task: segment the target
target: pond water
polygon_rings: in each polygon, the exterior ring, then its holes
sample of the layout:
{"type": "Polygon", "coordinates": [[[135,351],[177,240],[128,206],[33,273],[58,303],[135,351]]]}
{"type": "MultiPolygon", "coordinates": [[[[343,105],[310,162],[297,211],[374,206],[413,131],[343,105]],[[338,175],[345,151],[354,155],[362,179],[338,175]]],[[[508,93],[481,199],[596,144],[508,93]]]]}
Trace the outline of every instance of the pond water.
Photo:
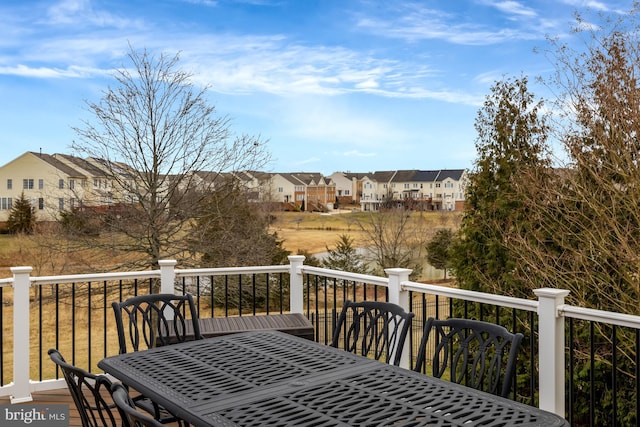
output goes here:
{"type": "MultiPolygon", "coordinates": [[[[440,269],[437,269],[431,265],[425,260],[422,268],[422,272],[420,280],[438,280],[444,278],[444,271],[440,269]]],[[[312,255],[322,261],[327,255],[328,257],[328,252],[321,252],[312,255]]],[[[356,248],[356,253],[363,256],[367,256],[367,252],[366,248],[356,248]]],[[[449,274],[446,275],[449,277],[449,274]]]]}

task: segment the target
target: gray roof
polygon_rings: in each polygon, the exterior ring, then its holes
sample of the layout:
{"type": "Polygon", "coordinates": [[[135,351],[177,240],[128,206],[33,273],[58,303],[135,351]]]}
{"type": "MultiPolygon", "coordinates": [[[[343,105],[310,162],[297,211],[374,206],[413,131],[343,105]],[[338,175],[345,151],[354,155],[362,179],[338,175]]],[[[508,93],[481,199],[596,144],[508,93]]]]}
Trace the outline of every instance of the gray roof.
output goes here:
{"type": "Polygon", "coordinates": [[[37,157],[61,171],[65,174],[70,177],[81,178],[86,178],[86,175],[62,162],[51,155],[47,154],[34,152],[29,152],[33,155],[37,157]]]}
{"type": "Polygon", "coordinates": [[[436,181],[442,181],[448,178],[450,178],[454,180],[460,180],[464,172],[464,169],[443,169],[445,170],[440,170],[438,175],[436,179],[436,181]]]}
{"type": "Polygon", "coordinates": [[[94,176],[108,176],[107,172],[99,168],[93,164],[84,159],[78,157],[59,153],[57,153],[52,156],[55,157],[60,157],[92,174],[94,176]]]}
{"type": "Polygon", "coordinates": [[[438,170],[428,170],[424,171],[420,170],[422,171],[417,171],[417,172],[414,176],[414,181],[426,182],[430,182],[435,181],[440,171],[438,170]]]}
{"type": "Polygon", "coordinates": [[[389,182],[392,180],[396,173],[396,171],[376,171],[371,175],[370,176],[373,181],[380,182],[389,182]]]}
{"type": "Polygon", "coordinates": [[[392,179],[392,182],[404,182],[415,181],[414,177],[419,172],[416,170],[398,170],[392,179]]]}

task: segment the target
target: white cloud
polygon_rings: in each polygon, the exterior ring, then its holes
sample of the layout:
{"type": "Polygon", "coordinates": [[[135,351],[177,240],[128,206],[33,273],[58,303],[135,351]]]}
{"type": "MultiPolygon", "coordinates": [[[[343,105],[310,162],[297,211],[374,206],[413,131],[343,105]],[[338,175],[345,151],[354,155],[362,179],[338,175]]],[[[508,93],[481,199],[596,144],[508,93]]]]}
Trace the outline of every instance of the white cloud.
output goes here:
{"type": "Polygon", "coordinates": [[[298,166],[308,165],[309,164],[322,162],[320,161],[322,160],[318,157],[312,157],[310,158],[304,159],[294,162],[295,165],[298,166]]]}
{"type": "Polygon", "coordinates": [[[504,1],[486,1],[485,3],[490,6],[494,7],[500,11],[507,14],[514,15],[531,18],[537,16],[536,11],[526,6],[519,2],[510,0],[504,1]]]}
{"type": "MultiPolygon", "coordinates": [[[[407,4],[403,9],[390,11],[386,11],[387,15],[378,17],[370,16],[361,17],[357,23],[357,28],[370,32],[380,37],[398,38],[409,41],[428,40],[443,40],[451,43],[465,45],[488,45],[500,43],[506,41],[544,39],[544,33],[527,28],[504,28],[494,29],[474,23],[459,23],[456,16],[432,9],[419,7],[414,4],[407,4]]],[[[536,17],[535,11],[513,1],[488,2],[488,4],[512,15],[524,16],[528,18],[536,17]]]]}
{"type": "Polygon", "coordinates": [[[182,0],[183,2],[191,4],[207,6],[208,7],[214,7],[218,5],[218,2],[213,0],[182,0]]]}
{"type": "Polygon", "coordinates": [[[111,13],[105,10],[95,10],[89,0],[63,0],[49,7],[47,11],[48,23],[52,25],[72,27],[78,28],[95,27],[105,28],[124,29],[130,30],[142,26],[142,20],[138,19],[130,19],[126,17],[111,13]]]}
{"type": "Polygon", "coordinates": [[[334,152],[334,154],[339,156],[346,157],[361,157],[359,158],[375,157],[377,154],[373,152],[365,153],[361,152],[357,150],[348,150],[350,151],[342,152],[334,152]]]}
{"type": "Polygon", "coordinates": [[[103,70],[71,66],[66,69],[61,69],[46,67],[29,67],[21,64],[16,66],[0,66],[0,75],[11,75],[27,77],[42,78],[86,78],[104,74],[103,70]]]}
{"type": "Polygon", "coordinates": [[[589,8],[595,10],[604,12],[613,11],[610,6],[603,2],[594,0],[562,0],[565,4],[579,8],[589,8]]]}

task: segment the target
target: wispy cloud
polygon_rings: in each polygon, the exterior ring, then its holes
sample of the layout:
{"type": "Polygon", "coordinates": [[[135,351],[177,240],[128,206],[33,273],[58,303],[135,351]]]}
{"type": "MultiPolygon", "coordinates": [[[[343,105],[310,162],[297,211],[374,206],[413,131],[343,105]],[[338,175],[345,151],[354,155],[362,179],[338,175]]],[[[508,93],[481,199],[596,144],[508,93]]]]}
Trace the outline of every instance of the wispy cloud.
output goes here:
{"type": "Polygon", "coordinates": [[[131,29],[141,26],[142,21],[139,19],[132,19],[100,9],[94,9],[89,0],[63,0],[50,6],[47,11],[48,23],[52,25],[73,26],[82,28],[85,27],[93,27],[123,29],[131,29]]]}
{"type": "Polygon", "coordinates": [[[209,7],[214,7],[218,5],[218,2],[214,0],[181,0],[185,3],[187,3],[197,5],[201,5],[209,7]]]}
{"type": "Polygon", "coordinates": [[[61,69],[45,67],[30,67],[23,65],[18,65],[16,66],[0,66],[0,75],[11,75],[24,77],[43,78],[85,78],[94,77],[97,75],[105,76],[105,71],[100,69],[96,69],[72,66],[66,69],[61,69]]]}
{"type": "Polygon", "coordinates": [[[505,0],[494,1],[496,0],[485,0],[483,3],[489,6],[493,7],[497,9],[501,12],[509,15],[513,15],[530,18],[536,17],[539,14],[533,9],[524,5],[520,2],[509,0],[503,1],[505,0]]]}
{"type": "Polygon", "coordinates": [[[201,51],[187,50],[183,55],[187,68],[193,71],[195,77],[199,82],[211,84],[213,90],[225,93],[234,92],[249,93],[259,91],[286,96],[294,96],[300,94],[333,95],[360,92],[392,97],[410,97],[431,96],[424,88],[428,78],[438,74],[426,64],[411,61],[407,62],[385,58],[380,58],[341,47],[312,46],[291,43],[288,39],[280,36],[262,37],[207,36],[194,40],[197,46],[214,46],[211,54],[205,54],[201,51]],[[222,51],[216,48],[221,45],[222,51]]]}
{"type": "MultiPolygon", "coordinates": [[[[376,15],[361,16],[357,22],[357,29],[370,32],[378,36],[403,39],[408,41],[429,40],[443,40],[451,43],[465,45],[488,45],[495,44],[505,41],[542,39],[544,34],[532,31],[530,27],[524,28],[517,27],[509,28],[492,28],[471,22],[460,22],[459,16],[429,8],[419,7],[409,2],[405,7],[392,10],[385,10],[385,15],[376,15]]],[[[512,1],[493,1],[484,3],[488,6],[496,8],[505,13],[522,17],[532,18],[537,16],[536,12],[520,3],[512,1]]]]}
{"type": "Polygon", "coordinates": [[[598,11],[607,12],[611,11],[612,12],[616,10],[606,3],[600,1],[592,0],[560,0],[565,4],[579,8],[584,9],[582,8],[587,8],[598,11]]]}
{"type": "Polygon", "coordinates": [[[335,154],[342,157],[357,157],[361,158],[374,157],[376,156],[376,153],[372,152],[364,153],[357,150],[348,150],[350,151],[340,152],[334,152],[334,155],[335,154]]]}
{"type": "Polygon", "coordinates": [[[315,163],[319,163],[321,160],[321,158],[317,157],[310,157],[312,158],[308,158],[297,161],[294,164],[297,166],[301,166],[315,163]]]}

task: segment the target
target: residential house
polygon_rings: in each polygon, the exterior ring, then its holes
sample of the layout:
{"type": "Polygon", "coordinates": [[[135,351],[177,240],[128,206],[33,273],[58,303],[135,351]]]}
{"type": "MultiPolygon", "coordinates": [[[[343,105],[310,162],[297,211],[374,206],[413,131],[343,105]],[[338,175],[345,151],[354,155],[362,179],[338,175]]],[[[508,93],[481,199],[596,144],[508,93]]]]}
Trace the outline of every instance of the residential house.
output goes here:
{"type": "MultiPolygon", "coordinates": [[[[466,173],[463,169],[445,170],[427,171],[413,170],[379,171],[368,173],[337,172],[327,177],[315,172],[274,173],[255,171],[221,173],[202,171],[195,171],[190,175],[193,188],[208,192],[221,182],[233,179],[240,183],[252,202],[277,203],[284,210],[329,211],[337,207],[359,206],[364,211],[378,211],[382,206],[401,205],[411,209],[428,210],[459,210],[463,208],[466,173]]],[[[36,209],[38,221],[53,221],[58,219],[61,211],[85,207],[103,208],[136,202],[137,172],[126,165],[94,158],[84,159],[69,155],[27,152],[0,168],[0,223],[7,220],[14,201],[23,193],[36,209]]],[[[167,176],[165,181],[166,191],[170,191],[172,176],[167,176]]]]}
{"type": "Polygon", "coordinates": [[[51,155],[33,152],[27,152],[8,163],[0,167],[0,222],[7,222],[14,201],[23,195],[30,201],[36,212],[36,220],[56,220],[59,211],[81,203],[81,196],[85,188],[88,177],[84,173],[51,155]]]}
{"type": "Polygon", "coordinates": [[[307,211],[311,211],[316,210],[325,211],[333,209],[336,197],[335,184],[330,178],[323,177],[320,173],[294,172],[296,173],[275,173],[271,178],[270,186],[273,192],[273,200],[284,203],[286,209],[303,209],[307,211]]]}
{"type": "Polygon", "coordinates": [[[7,221],[14,201],[23,194],[29,200],[35,209],[37,221],[57,221],[61,212],[86,207],[103,207],[121,203],[131,203],[136,201],[135,194],[136,178],[132,170],[126,165],[115,163],[108,163],[104,160],[91,158],[84,159],[64,154],[50,154],[31,152],[27,152],[0,167],[0,224],[7,221]],[[114,183],[114,172],[117,178],[114,183]]]}
{"type": "Polygon", "coordinates": [[[365,176],[362,180],[362,195],[360,203],[362,211],[375,211],[384,206],[402,205],[409,209],[424,210],[461,210],[464,206],[464,197],[466,181],[466,171],[461,169],[453,170],[433,170],[429,171],[415,170],[381,171],[365,176]]]}
{"type": "Polygon", "coordinates": [[[361,197],[363,192],[363,179],[368,175],[365,173],[335,172],[328,177],[335,183],[336,189],[336,199],[340,207],[347,208],[354,205],[359,206],[361,197]]]}

